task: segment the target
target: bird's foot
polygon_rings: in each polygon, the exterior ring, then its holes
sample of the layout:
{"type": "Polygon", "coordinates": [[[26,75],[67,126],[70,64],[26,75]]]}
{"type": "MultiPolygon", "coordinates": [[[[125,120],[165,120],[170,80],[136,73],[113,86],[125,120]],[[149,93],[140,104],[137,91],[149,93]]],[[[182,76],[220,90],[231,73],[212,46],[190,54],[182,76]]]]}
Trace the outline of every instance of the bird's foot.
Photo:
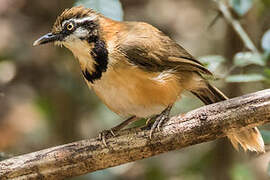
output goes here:
{"type": "Polygon", "coordinates": [[[98,140],[99,138],[100,142],[101,140],[105,147],[106,146],[107,148],[107,142],[106,141],[108,137],[115,137],[116,136],[116,132],[118,132],[113,128],[108,130],[103,130],[103,131],[99,133],[98,140]]]}
{"type": "MultiPolygon", "coordinates": [[[[166,108],[163,112],[153,118],[156,119],[152,126],[151,125],[150,134],[150,139],[151,139],[153,134],[156,129],[158,130],[156,131],[160,131],[161,126],[167,121],[169,120],[170,110],[171,110],[171,106],[170,106],[166,108]]],[[[149,124],[150,120],[149,118],[146,123],[149,124]]]]}
{"type": "Polygon", "coordinates": [[[111,136],[115,137],[117,132],[119,131],[132,122],[137,120],[138,118],[136,116],[132,116],[121,123],[114,127],[109,130],[105,130],[99,133],[99,140],[103,142],[103,143],[107,148],[107,144],[106,141],[107,137],[111,136]]]}

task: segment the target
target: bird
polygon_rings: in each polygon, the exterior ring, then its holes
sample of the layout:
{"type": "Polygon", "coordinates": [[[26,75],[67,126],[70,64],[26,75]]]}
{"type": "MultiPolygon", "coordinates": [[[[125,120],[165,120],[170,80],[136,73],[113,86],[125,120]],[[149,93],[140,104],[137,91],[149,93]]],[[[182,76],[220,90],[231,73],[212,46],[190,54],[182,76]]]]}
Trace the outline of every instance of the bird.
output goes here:
{"type": "MultiPolygon", "coordinates": [[[[79,63],[83,77],[86,83],[95,93],[106,106],[121,117],[127,117],[129,118],[116,126],[99,134],[100,138],[106,146],[106,135],[109,131],[114,136],[120,130],[129,124],[139,119],[146,118],[148,124],[150,119],[156,120],[151,124],[150,135],[150,140],[154,131],[160,131],[164,122],[168,121],[171,109],[175,102],[181,99],[181,94],[185,91],[189,91],[207,105],[228,99],[221,91],[214,86],[210,84],[209,79],[213,74],[181,46],[157,28],[145,22],[127,21],[119,21],[113,20],[97,12],[90,8],[86,8],[82,6],[76,6],[64,10],[57,18],[50,32],[36,40],[32,45],[35,46],[50,43],[54,43],[55,45],[64,46],[71,51],[79,63]]],[[[256,127],[247,129],[227,135],[233,146],[237,151],[241,147],[246,151],[264,152],[264,142],[260,133],[256,127]]]]}

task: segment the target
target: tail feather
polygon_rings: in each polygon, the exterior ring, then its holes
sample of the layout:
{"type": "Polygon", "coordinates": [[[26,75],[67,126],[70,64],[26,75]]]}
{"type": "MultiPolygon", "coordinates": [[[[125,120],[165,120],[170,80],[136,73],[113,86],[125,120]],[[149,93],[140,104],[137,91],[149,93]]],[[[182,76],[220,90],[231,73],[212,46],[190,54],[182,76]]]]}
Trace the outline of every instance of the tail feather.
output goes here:
{"type": "Polygon", "coordinates": [[[246,152],[248,150],[258,152],[265,152],[264,143],[263,139],[257,127],[249,129],[247,129],[243,130],[245,131],[238,132],[231,134],[227,135],[235,149],[239,150],[239,143],[246,152]]]}
{"type": "MultiPolygon", "coordinates": [[[[239,150],[239,145],[246,151],[248,150],[258,152],[265,152],[264,143],[264,142],[260,133],[256,126],[255,128],[247,129],[244,130],[239,132],[235,132],[231,134],[226,135],[230,140],[233,146],[236,150],[239,150]]],[[[206,86],[202,88],[194,90],[190,91],[207,105],[228,99],[222,92],[215,87],[206,82],[206,86]]]]}

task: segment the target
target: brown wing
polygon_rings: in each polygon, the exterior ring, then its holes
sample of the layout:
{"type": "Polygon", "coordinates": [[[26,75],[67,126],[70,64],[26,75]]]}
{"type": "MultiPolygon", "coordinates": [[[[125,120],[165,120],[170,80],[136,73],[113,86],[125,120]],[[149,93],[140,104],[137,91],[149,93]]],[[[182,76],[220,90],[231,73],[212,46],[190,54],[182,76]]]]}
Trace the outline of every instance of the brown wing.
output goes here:
{"type": "Polygon", "coordinates": [[[176,43],[163,33],[154,27],[146,23],[130,22],[126,23],[127,30],[126,34],[119,40],[119,44],[118,48],[127,58],[130,62],[135,65],[148,71],[152,71],[156,72],[161,71],[172,69],[176,71],[193,71],[198,72],[203,74],[207,74],[211,75],[211,72],[205,68],[202,64],[191,56],[186,50],[176,43]]]}

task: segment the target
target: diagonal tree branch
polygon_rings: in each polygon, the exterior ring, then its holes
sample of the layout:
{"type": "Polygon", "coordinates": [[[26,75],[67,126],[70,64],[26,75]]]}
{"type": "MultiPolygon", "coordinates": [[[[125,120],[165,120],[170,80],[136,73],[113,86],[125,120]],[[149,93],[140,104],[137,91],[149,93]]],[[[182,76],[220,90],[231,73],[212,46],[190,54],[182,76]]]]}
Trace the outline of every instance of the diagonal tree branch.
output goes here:
{"type": "Polygon", "coordinates": [[[226,136],[226,134],[241,130],[248,127],[253,127],[270,122],[270,89],[239,97],[222,102],[202,107],[187,113],[184,115],[180,115],[173,117],[165,124],[160,132],[154,133],[153,138],[149,140],[149,128],[134,128],[121,131],[117,137],[112,137],[107,140],[108,147],[104,147],[102,143],[96,139],[89,139],[51,148],[12,158],[0,162],[0,180],[11,179],[62,179],[80,175],[99,170],[134,161],[146,158],[162,153],[186,147],[191,145],[209,141],[226,136]]]}

